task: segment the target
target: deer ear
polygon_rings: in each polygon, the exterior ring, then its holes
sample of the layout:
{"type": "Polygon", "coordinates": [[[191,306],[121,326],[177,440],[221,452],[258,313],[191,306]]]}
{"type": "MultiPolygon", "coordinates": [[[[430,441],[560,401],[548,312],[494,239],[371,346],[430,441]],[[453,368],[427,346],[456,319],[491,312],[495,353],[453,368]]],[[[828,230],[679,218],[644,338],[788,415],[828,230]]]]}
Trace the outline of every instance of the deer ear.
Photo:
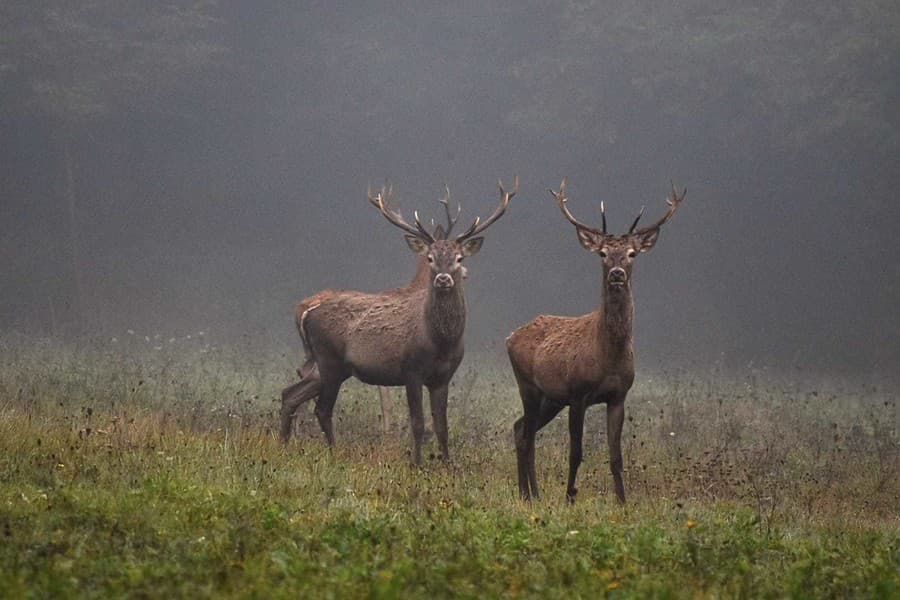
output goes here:
{"type": "Polygon", "coordinates": [[[466,240],[462,245],[461,249],[463,256],[467,257],[476,254],[480,250],[483,243],[484,237],[477,237],[466,240]]]}
{"type": "Polygon", "coordinates": [[[602,246],[602,236],[594,232],[584,229],[580,227],[576,227],[576,229],[579,241],[584,248],[589,251],[598,251],[602,246]]]}
{"type": "Polygon", "coordinates": [[[660,228],[655,228],[636,236],[638,243],[638,248],[640,252],[647,252],[654,246],[658,239],[660,228]]]}
{"type": "Polygon", "coordinates": [[[424,255],[428,253],[429,247],[427,243],[420,238],[412,235],[404,235],[405,238],[410,249],[415,253],[419,255],[424,255]]]}

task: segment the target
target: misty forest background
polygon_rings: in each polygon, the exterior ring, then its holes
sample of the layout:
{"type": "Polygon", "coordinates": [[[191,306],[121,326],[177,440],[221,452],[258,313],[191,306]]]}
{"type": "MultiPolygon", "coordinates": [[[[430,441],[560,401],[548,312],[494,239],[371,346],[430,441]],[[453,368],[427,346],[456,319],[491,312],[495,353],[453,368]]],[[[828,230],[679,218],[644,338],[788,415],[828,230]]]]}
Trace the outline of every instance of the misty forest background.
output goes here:
{"type": "Polygon", "coordinates": [[[496,180],[521,176],[521,187],[506,216],[489,230],[482,253],[468,261],[469,347],[498,353],[508,331],[539,313],[582,314],[599,301],[599,262],[583,250],[545,190],[567,175],[573,214],[598,223],[600,199],[606,200],[611,229],[621,233],[644,203],[651,220],[661,214],[670,180],[689,189],[687,200],[653,252],[637,261],[635,286],[638,365],[687,366],[707,363],[888,376],[900,361],[898,226],[900,213],[900,4],[886,0],[763,3],[578,1],[552,3],[483,1],[459,7],[399,1],[352,9],[331,3],[74,1],[15,1],[0,7],[0,331],[65,337],[178,336],[204,331],[223,343],[299,350],[291,314],[296,300],[326,286],[378,291],[409,279],[415,262],[400,235],[365,202],[366,185],[393,181],[402,211],[441,215],[435,202],[447,181],[464,217],[487,214],[497,203],[496,180]]]}

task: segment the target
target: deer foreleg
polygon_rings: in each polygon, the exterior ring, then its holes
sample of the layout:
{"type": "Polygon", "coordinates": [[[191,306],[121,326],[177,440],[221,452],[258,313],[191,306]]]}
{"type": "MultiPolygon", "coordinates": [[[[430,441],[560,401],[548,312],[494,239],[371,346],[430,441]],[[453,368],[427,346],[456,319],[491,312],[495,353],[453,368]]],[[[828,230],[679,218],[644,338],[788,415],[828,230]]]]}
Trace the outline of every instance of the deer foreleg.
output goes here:
{"type": "Polygon", "coordinates": [[[575,484],[577,472],[582,460],[582,443],[585,408],[584,404],[579,402],[571,405],[569,409],[569,428],[570,440],[569,471],[566,495],[567,500],[573,504],[578,491],[575,484]]]}
{"type": "Polygon", "coordinates": [[[447,415],[448,391],[448,386],[444,385],[429,390],[432,415],[432,424],[439,443],[442,459],[449,462],[448,432],[447,415]]]}
{"type": "Polygon", "coordinates": [[[614,401],[610,401],[607,405],[607,432],[610,460],[610,468],[614,480],[615,492],[619,503],[625,503],[625,494],[622,476],[623,466],[623,461],[621,447],[621,436],[624,419],[624,398],[614,401]]]}
{"type": "Polygon", "coordinates": [[[316,415],[327,442],[330,447],[334,445],[334,440],[332,416],[334,407],[339,391],[341,383],[323,381],[316,406],[316,415]]]}
{"type": "Polygon", "coordinates": [[[422,387],[420,383],[412,383],[406,385],[407,400],[409,409],[413,448],[411,460],[415,466],[421,466],[421,461],[422,453],[421,449],[424,433],[424,421],[422,397],[422,387]]]}

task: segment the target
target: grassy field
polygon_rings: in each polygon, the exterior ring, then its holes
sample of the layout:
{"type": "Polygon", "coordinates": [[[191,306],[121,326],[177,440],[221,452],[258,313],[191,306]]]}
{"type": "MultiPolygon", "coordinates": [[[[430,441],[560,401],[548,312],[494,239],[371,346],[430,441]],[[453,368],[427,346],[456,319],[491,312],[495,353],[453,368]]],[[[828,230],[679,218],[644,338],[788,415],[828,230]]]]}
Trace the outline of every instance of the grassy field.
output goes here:
{"type": "MultiPolygon", "coordinates": [[[[279,389],[292,380],[291,358],[217,348],[200,335],[167,339],[130,334],[100,343],[70,344],[5,335],[0,346],[0,597],[448,597],[799,597],[900,597],[900,420],[893,389],[840,381],[789,383],[752,368],[740,374],[641,371],[628,402],[625,451],[627,506],[615,505],[608,472],[602,408],[590,410],[577,505],[564,503],[567,450],[566,418],[550,424],[538,438],[538,467],[545,497],[529,505],[517,499],[511,425],[521,408],[509,374],[498,357],[468,358],[451,388],[451,465],[431,459],[420,471],[409,467],[407,431],[382,433],[375,390],[354,383],[344,386],[336,417],[337,449],[328,452],[312,418],[303,419],[293,442],[285,448],[276,439],[279,389]]],[[[396,393],[398,418],[406,413],[396,393]]]]}

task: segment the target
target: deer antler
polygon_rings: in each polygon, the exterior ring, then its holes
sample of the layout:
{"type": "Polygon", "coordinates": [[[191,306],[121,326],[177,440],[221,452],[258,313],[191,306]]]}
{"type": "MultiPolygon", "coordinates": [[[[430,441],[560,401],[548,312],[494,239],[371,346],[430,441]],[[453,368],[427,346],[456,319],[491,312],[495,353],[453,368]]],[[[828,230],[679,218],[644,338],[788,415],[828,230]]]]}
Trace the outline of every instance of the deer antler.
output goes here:
{"type": "Polygon", "coordinates": [[[577,220],[567,208],[566,203],[568,199],[566,195],[566,179],[564,178],[561,183],[559,192],[556,192],[551,189],[548,190],[556,200],[563,214],[571,223],[577,227],[599,235],[606,235],[606,229],[605,208],[603,202],[601,202],[601,212],[603,224],[602,231],[587,225],[577,220]]]}
{"type": "Polygon", "coordinates": [[[461,212],[461,205],[458,204],[455,218],[451,216],[449,204],[450,198],[450,193],[449,186],[445,183],[445,197],[438,199],[439,203],[443,204],[445,210],[447,221],[447,227],[445,231],[445,238],[449,236],[453,228],[457,222],[461,212]]]}
{"type": "Polygon", "coordinates": [[[632,234],[634,231],[645,209],[645,206],[642,206],[637,216],[631,226],[628,232],[628,234],[632,234]]]}
{"type": "Polygon", "coordinates": [[[428,242],[429,244],[434,242],[434,238],[422,225],[416,212],[415,214],[415,227],[406,222],[399,212],[391,210],[386,207],[386,199],[392,197],[392,186],[388,187],[383,186],[379,192],[373,195],[370,185],[367,192],[367,197],[372,204],[377,207],[384,217],[391,223],[412,235],[428,242]]]}
{"type": "Polygon", "coordinates": [[[387,181],[382,186],[380,191],[373,195],[371,185],[369,183],[367,190],[367,199],[377,208],[379,208],[379,202],[381,198],[387,201],[393,198],[393,186],[387,181]]]}
{"type": "MultiPolygon", "coordinates": [[[[650,226],[642,228],[634,232],[638,236],[659,228],[669,220],[674,214],[686,195],[687,189],[685,188],[679,197],[673,182],[671,196],[665,200],[669,207],[666,213],[656,223],[650,226]]],[[[638,224],[636,219],[632,229],[638,224]]]]}
{"type": "Polygon", "coordinates": [[[519,185],[519,179],[516,175],[513,189],[509,192],[505,191],[501,180],[498,180],[498,184],[500,196],[500,201],[498,206],[493,213],[482,223],[479,216],[474,220],[473,224],[463,233],[455,238],[457,242],[461,242],[466,239],[481,233],[504,214],[512,197],[516,195],[519,185]]]}

